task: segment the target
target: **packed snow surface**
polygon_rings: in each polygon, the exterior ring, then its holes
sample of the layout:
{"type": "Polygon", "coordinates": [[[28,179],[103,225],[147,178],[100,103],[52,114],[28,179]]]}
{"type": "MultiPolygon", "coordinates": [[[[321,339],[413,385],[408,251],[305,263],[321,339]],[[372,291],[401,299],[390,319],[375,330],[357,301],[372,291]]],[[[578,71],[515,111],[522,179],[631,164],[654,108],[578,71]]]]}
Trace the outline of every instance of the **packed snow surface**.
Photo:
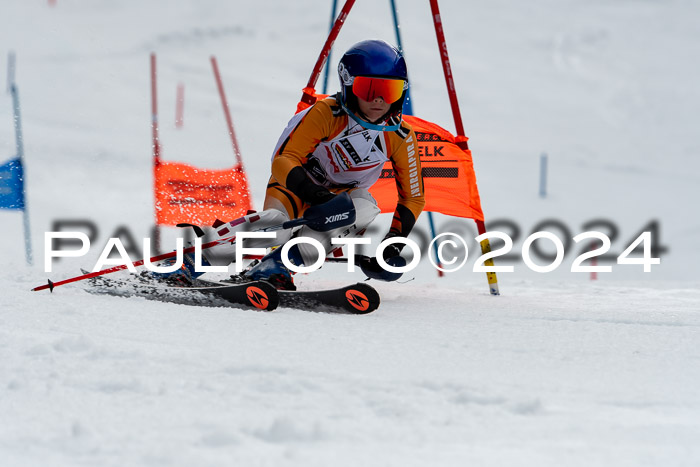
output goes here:
{"type": "MultiPolygon", "coordinates": [[[[272,149],[294,109],[328,32],[330,1],[223,2],[215,0],[5,2],[0,13],[0,59],[14,51],[22,114],[28,201],[35,265],[25,266],[22,213],[0,210],[3,265],[0,281],[0,465],[269,466],[502,466],[695,466],[700,464],[700,220],[696,214],[700,191],[700,145],[697,141],[700,62],[695,61],[700,4],[693,1],[440,1],[448,49],[487,222],[514,238],[513,256],[495,263],[515,266],[513,273],[498,273],[502,296],[489,296],[485,275],[471,270],[477,255],[474,222],[436,215],[437,230],[455,232],[469,239],[470,259],[462,270],[439,278],[427,259],[396,283],[372,283],[383,297],[379,311],[363,316],[329,314],[281,308],[269,313],[227,308],[204,308],[88,294],[80,283],[63,286],[52,292],[29,292],[32,287],[91,269],[110,235],[125,231],[138,243],[150,234],[153,216],[149,55],[157,55],[160,129],[164,158],[208,168],[231,167],[233,156],[209,59],[217,57],[256,207],[261,208],[272,149]],[[50,274],[44,270],[44,233],[70,221],[97,227],[89,255],[54,261],[50,274]],[[539,229],[553,232],[569,246],[562,264],[551,273],[535,273],[518,257],[526,236],[539,229]],[[610,273],[572,273],[571,264],[591,246],[573,243],[573,236],[596,229],[612,238],[610,273]],[[644,230],[652,230],[661,262],[646,273],[640,265],[617,265],[614,260],[644,230]],[[177,84],[185,85],[184,128],[174,128],[177,84]],[[547,197],[539,196],[539,159],[546,152],[549,162],[547,197]]],[[[416,115],[455,131],[427,1],[397,2],[416,115]]],[[[351,44],[369,37],[395,41],[389,2],[358,0],[335,44],[330,67],[351,44]]],[[[334,263],[316,273],[296,277],[299,288],[332,287],[364,279],[334,263]]],[[[0,164],[16,154],[11,98],[0,93],[0,164]]],[[[380,216],[373,237],[381,239],[391,219],[380,216]]],[[[417,223],[417,242],[428,235],[427,215],[417,223]]],[[[328,91],[337,91],[337,77],[331,72],[328,91]]],[[[173,242],[177,232],[166,229],[163,242],[173,242]]]]}

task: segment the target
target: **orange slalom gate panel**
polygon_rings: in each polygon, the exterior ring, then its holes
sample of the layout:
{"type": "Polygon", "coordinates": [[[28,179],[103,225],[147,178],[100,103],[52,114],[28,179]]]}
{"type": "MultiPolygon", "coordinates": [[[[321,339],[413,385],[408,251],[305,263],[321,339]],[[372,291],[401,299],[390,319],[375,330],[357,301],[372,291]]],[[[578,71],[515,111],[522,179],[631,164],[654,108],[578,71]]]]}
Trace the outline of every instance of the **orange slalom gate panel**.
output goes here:
{"type": "MultiPolygon", "coordinates": [[[[422,169],[426,202],[425,211],[437,212],[448,215],[484,221],[484,219],[470,150],[460,148],[458,139],[446,130],[435,124],[416,117],[405,115],[404,120],[412,126],[416,134],[418,148],[422,169]]],[[[393,169],[390,162],[387,162],[378,181],[373,185],[370,191],[377,201],[382,213],[393,213],[398,199],[393,169]]],[[[463,137],[459,140],[466,142],[467,138],[463,137]]]]}
{"type": "Polygon", "coordinates": [[[201,169],[182,163],[160,161],[155,168],[155,199],[156,221],[158,225],[175,225],[179,223],[189,223],[197,225],[212,225],[216,219],[229,220],[243,216],[251,207],[250,197],[246,175],[242,170],[236,167],[229,169],[215,170],[201,169]]]}

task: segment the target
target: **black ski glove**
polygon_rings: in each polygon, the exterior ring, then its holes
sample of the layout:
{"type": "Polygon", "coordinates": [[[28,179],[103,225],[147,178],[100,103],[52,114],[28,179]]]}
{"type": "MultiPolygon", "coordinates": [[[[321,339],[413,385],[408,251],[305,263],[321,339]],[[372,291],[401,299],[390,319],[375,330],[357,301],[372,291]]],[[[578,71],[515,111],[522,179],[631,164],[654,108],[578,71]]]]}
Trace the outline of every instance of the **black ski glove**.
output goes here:
{"type": "MultiPolygon", "coordinates": [[[[382,255],[384,260],[387,261],[391,258],[399,256],[403,248],[404,244],[402,243],[394,243],[387,246],[384,250],[382,255]]],[[[397,237],[397,235],[388,234],[384,237],[383,241],[393,237],[397,237]]]]}
{"type": "Polygon", "coordinates": [[[300,198],[305,202],[313,206],[325,203],[333,199],[336,195],[324,187],[317,185],[313,183],[309,182],[308,185],[302,187],[301,194],[300,198]]]}
{"type": "Polygon", "coordinates": [[[313,206],[327,202],[334,198],[336,195],[324,187],[316,184],[309,178],[305,169],[301,167],[296,167],[287,174],[286,187],[290,190],[303,201],[313,206]]]}
{"type": "Polygon", "coordinates": [[[385,248],[382,255],[384,260],[385,261],[387,261],[391,258],[393,258],[400,255],[401,251],[397,244],[391,244],[385,248]]]}
{"type": "MultiPolygon", "coordinates": [[[[386,270],[379,265],[376,257],[371,257],[359,255],[356,257],[356,261],[365,275],[369,278],[389,282],[398,280],[402,275],[402,273],[391,272],[386,270]]],[[[406,266],[406,260],[398,255],[385,260],[388,265],[394,267],[402,267],[406,266]]]]}
{"type": "MultiPolygon", "coordinates": [[[[365,256],[360,258],[359,265],[367,277],[374,279],[385,281],[397,281],[402,275],[402,273],[389,272],[381,267],[378,262],[376,257],[367,257],[365,256]]],[[[406,260],[400,256],[401,251],[404,244],[400,243],[394,243],[386,247],[382,254],[384,261],[389,265],[395,267],[402,267],[406,266],[406,260]]],[[[397,236],[389,234],[383,240],[397,236]]]]}

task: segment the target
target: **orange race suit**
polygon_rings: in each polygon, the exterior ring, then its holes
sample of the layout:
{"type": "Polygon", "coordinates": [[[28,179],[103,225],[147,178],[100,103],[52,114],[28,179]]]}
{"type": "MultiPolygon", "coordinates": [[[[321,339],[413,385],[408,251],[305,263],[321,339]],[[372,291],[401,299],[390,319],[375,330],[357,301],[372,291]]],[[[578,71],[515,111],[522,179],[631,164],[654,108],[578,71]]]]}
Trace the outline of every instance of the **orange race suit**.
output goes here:
{"type": "Polygon", "coordinates": [[[311,107],[295,115],[291,120],[278,141],[272,160],[272,174],[268,184],[264,208],[284,209],[291,220],[300,217],[308,206],[324,200],[323,194],[336,193],[361,189],[367,190],[377,181],[381,174],[386,161],[390,161],[395,175],[398,202],[387,237],[408,236],[425,204],[424,189],[416,136],[411,126],[403,121],[397,131],[383,131],[365,128],[348,115],[338,103],[336,97],[329,97],[316,103],[311,107]]]}

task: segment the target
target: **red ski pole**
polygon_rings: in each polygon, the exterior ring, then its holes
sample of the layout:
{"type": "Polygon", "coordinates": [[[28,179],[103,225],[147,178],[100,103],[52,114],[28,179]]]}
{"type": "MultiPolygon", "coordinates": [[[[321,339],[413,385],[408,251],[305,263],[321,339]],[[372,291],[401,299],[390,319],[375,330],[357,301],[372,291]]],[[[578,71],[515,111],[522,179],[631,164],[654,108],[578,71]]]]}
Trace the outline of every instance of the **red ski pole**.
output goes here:
{"type": "MultiPolygon", "coordinates": [[[[261,231],[271,231],[291,228],[299,225],[303,225],[307,224],[319,231],[335,229],[336,224],[332,223],[326,223],[326,218],[325,213],[313,215],[306,211],[304,217],[285,222],[281,224],[261,229],[261,231]]],[[[56,287],[62,285],[87,279],[123,270],[129,267],[125,264],[98,271],[89,273],[78,276],[57,282],[48,281],[48,283],[31,289],[33,291],[38,291],[48,289],[52,291],[56,287]]],[[[201,245],[201,250],[207,249],[215,246],[233,242],[237,235],[229,235],[201,245]]],[[[177,250],[171,252],[154,256],[149,259],[151,263],[160,261],[177,256],[177,250]]],[[[183,249],[183,254],[194,253],[197,247],[194,246],[183,249]]],[[[245,222],[245,217],[230,222],[229,225],[234,226],[245,222]]],[[[132,263],[134,267],[141,266],[145,263],[145,259],[143,259],[132,263]]],[[[198,237],[204,236],[204,232],[198,227],[195,228],[201,231],[197,233],[198,237]]],[[[178,224],[179,227],[192,226],[189,224],[178,224]]],[[[351,199],[346,195],[348,202],[351,199]]],[[[337,198],[342,201],[341,197],[337,198]]]]}
{"type": "MultiPolygon", "coordinates": [[[[105,275],[129,268],[126,264],[110,268],[82,275],[56,282],[48,281],[48,283],[31,289],[33,291],[38,291],[48,289],[52,291],[55,287],[66,284],[76,282],[95,277],[105,275]]],[[[226,243],[232,240],[236,236],[231,236],[206,243],[201,246],[202,250],[226,243]]],[[[152,257],[148,260],[152,263],[175,257],[178,251],[173,251],[152,257]]],[[[194,246],[183,249],[183,254],[192,253],[195,251],[195,247],[194,246]]],[[[141,266],[145,263],[145,259],[143,259],[132,263],[134,267],[141,266]]]]}

